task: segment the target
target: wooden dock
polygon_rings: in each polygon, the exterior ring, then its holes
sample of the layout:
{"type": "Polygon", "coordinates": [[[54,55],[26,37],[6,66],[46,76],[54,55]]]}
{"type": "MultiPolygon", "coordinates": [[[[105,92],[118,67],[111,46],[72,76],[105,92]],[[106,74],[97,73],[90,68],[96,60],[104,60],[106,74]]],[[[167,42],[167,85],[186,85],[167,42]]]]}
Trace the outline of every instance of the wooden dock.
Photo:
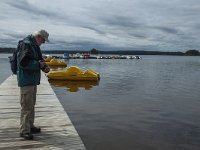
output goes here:
{"type": "Polygon", "coordinates": [[[16,76],[11,76],[0,85],[0,150],[25,150],[23,149],[33,150],[86,150],[86,149],[82,141],[74,127],[55,94],[48,82],[44,74],[42,74],[41,83],[38,87],[37,100],[35,110],[35,125],[41,127],[42,132],[39,134],[34,134],[34,140],[25,140],[19,137],[19,131],[20,109],[19,88],[17,85],[16,76]]]}

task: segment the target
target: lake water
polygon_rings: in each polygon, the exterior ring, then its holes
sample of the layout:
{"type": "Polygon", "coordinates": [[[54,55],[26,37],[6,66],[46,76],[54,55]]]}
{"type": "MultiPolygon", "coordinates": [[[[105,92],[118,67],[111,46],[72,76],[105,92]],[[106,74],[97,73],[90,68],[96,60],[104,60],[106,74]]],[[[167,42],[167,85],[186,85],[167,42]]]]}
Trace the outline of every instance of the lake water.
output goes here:
{"type": "MultiPolygon", "coordinates": [[[[51,82],[52,86],[60,101],[71,119],[88,150],[199,150],[200,148],[200,69],[200,57],[168,56],[142,56],[142,60],[77,60],[69,60],[68,66],[76,65],[83,69],[94,69],[100,73],[101,79],[99,83],[67,82],[65,84],[58,82],[51,82]]],[[[1,80],[5,79],[8,73],[3,67],[8,65],[4,59],[0,59],[1,80]]]]}

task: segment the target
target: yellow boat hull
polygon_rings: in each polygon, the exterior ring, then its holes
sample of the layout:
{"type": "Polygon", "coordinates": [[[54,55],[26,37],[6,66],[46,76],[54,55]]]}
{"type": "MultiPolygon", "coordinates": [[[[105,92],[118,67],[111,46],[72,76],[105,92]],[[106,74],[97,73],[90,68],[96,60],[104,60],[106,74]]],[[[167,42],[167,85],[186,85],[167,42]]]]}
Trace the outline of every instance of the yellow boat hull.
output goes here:
{"type": "Polygon", "coordinates": [[[51,57],[47,57],[43,60],[46,62],[50,62],[53,58],[51,57]]]}
{"type": "Polygon", "coordinates": [[[83,71],[79,69],[79,68],[75,66],[72,66],[70,67],[66,70],[62,71],[53,71],[48,73],[47,76],[49,79],[60,80],[69,80],[76,81],[74,80],[81,81],[98,81],[100,78],[100,74],[93,70],[89,70],[83,71]]]}
{"type": "Polygon", "coordinates": [[[48,62],[46,62],[47,65],[52,66],[62,66],[66,67],[68,65],[63,61],[58,60],[54,58],[52,59],[48,62]]]}

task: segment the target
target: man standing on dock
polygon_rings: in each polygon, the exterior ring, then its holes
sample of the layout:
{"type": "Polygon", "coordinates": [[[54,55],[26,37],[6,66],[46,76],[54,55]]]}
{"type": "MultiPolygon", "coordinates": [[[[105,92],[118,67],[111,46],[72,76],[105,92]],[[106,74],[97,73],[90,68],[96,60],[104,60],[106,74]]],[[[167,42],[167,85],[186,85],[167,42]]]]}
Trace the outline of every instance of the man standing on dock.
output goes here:
{"type": "Polygon", "coordinates": [[[19,41],[18,49],[19,51],[17,55],[17,75],[18,85],[20,88],[20,100],[21,108],[20,129],[20,137],[22,137],[27,140],[32,140],[33,138],[33,134],[36,133],[40,133],[41,131],[40,127],[35,127],[34,125],[35,107],[36,99],[37,87],[40,83],[41,74],[40,70],[41,70],[46,73],[50,71],[50,68],[43,61],[42,55],[40,47],[45,41],[49,42],[48,38],[49,34],[48,32],[44,30],[39,30],[41,31],[37,31],[31,35],[28,36],[21,41],[19,41]]]}

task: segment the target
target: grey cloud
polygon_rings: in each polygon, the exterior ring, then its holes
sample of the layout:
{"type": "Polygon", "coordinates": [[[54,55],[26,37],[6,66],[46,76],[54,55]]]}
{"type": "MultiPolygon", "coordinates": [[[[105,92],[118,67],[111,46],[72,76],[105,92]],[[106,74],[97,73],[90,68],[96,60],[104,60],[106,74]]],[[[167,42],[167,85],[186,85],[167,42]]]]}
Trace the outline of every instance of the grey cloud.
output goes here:
{"type": "Polygon", "coordinates": [[[90,25],[86,26],[84,26],[84,25],[80,27],[85,28],[93,31],[97,33],[97,34],[104,35],[106,34],[106,31],[99,29],[95,27],[91,27],[90,25]]]}
{"type": "Polygon", "coordinates": [[[195,0],[188,1],[186,0],[162,1],[156,0],[141,1],[137,0],[133,1],[127,0],[97,0],[93,1],[89,0],[77,1],[68,0],[67,2],[61,0],[62,4],[70,4],[70,7],[61,6],[58,1],[36,0],[37,5],[41,3],[43,5],[48,2],[48,6],[52,6],[50,10],[44,7],[38,7],[26,0],[4,0],[0,2],[8,5],[0,5],[0,15],[2,24],[0,28],[1,33],[0,40],[0,46],[9,45],[15,46],[18,40],[24,37],[28,31],[39,27],[44,24],[44,25],[53,36],[50,43],[44,45],[44,49],[90,49],[94,47],[100,49],[115,49],[152,50],[179,50],[192,47],[200,48],[200,44],[198,40],[200,24],[200,17],[199,13],[200,5],[199,1],[195,0]],[[15,22],[19,23],[23,22],[23,26],[17,25],[13,27],[12,26],[15,22]],[[80,35],[76,36],[69,30],[72,29],[75,33],[80,35]],[[67,35],[67,31],[70,31],[71,38],[67,35]],[[24,31],[24,35],[20,32],[17,31],[24,31]],[[56,8],[60,8],[60,10],[56,10],[56,8]],[[60,40],[62,36],[63,40],[60,40]]]}
{"type": "Polygon", "coordinates": [[[17,43],[18,43],[15,39],[5,38],[0,38],[0,47],[16,47],[17,43]]]}
{"type": "Polygon", "coordinates": [[[134,33],[129,33],[129,35],[130,35],[137,38],[142,39],[146,39],[147,37],[147,36],[141,33],[142,34],[134,33]]]}
{"type": "Polygon", "coordinates": [[[52,45],[58,43],[62,45],[62,47],[64,47],[66,49],[82,49],[89,50],[93,48],[98,48],[96,49],[100,48],[99,49],[103,47],[107,47],[108,45],[96,42],[97,41],[84,41],[78,40],[70,42],[61,40],[56,40],[51,43],[52,45]]]}
{"type": "Polygon", "coordinates": [[[25,37],[26,35],[25,34],[15,33],[5,33],[3,34],[9,36],[9,37],[14,39],[19,40],[25,37]]]}
{"type": "Polygon", "coordinates": [[[52,12],[52,10],[44,10],[40,9],[37,7],[33,5],[31,5],[25,0],[20,0],[16,1],[9,1],[6,3],[12,7],[19,9],[22,11],[25,11],[27,14],[31,14],[35,16],[29,16],[35,19],[41,19],[39,18],[38,17],[38,16],[42,16],[48,18],[53,18],[57,20],[60,20],[67,19],[66,15],[65,17],[62,15],[58,13],[52,12]]]}
{"type": "Polygon", "coordinates": [[[179,31],[177,29],[168,27],[161,26],[157,26],[152,28],[156,29],[164,32],[166,33],[175,34],[177,34],[179,31]]]}
{"type": "Polygon", "coordinates": [[[102,22],[107,25],[113,26],[117,26],[125,28],[129,27],[134,28],[142,27],[143,26],[142,24],[137,22],[137,19],[132,19],[131,17],[127,17],[121,16],[115,15],[117,16],[111,16],[102,18],[102,22]]]}

